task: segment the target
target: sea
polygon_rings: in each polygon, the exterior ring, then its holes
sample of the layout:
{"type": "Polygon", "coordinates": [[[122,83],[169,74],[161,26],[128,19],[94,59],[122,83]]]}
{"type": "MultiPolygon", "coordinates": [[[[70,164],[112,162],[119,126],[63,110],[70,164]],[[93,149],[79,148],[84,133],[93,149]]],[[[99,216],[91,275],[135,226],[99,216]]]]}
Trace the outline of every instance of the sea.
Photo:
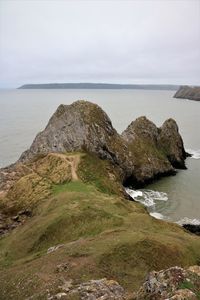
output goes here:
{"type": "Polygon", "coordinates": [[[133,199],[142,203],[153,217],[182,224],[187,223],[200,224],[200,103],[195,101],[173,98],[175,91],[145,90],[128,90],[78,89],[31,89],[27,90],[23,89],[14,89],[10,90],[0,90],[0,167],[6,166],[14,162],[19,158],[20,154],[30,146],[36,134],[44,129],[49,119],[56,109],[59,104],[70,104],[77,100],[87,100],[98,104],[104,109],[112,121],[114,127],[120,133],[134,120],[140,116],[145,116],[159,126],[168,118],[174,118],[179,126],[179,130],[182,136],[186,150],[193,155],[186,160],[187,170],[178,170],[176,176],[165,177],[149,185],[144,189],[134,190],[127,188],[127,191],[133,199]]]}

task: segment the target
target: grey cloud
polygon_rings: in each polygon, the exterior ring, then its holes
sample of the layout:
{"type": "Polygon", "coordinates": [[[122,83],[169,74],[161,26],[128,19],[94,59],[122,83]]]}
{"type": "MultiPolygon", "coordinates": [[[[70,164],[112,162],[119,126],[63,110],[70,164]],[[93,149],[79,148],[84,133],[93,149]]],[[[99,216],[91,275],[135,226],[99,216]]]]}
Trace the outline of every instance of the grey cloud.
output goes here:
{"type": "Polygon", "coordinates": [[[200,72],[200,0],[171,0],[109,1],[44,1],[0,0],[0,83],[1,87],[15,87],[22,84],[32,82],[79,82],[83,81],[98,82],[162,83],[199,84],[200,72]]]}

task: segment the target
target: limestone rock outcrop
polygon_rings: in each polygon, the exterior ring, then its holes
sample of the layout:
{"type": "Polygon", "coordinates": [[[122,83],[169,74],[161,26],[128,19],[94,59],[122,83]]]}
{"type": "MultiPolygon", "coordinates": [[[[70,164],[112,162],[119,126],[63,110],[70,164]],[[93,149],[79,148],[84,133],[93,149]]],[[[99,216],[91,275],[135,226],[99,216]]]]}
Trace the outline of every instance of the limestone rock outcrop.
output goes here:
{"type": "Polygon", "coordinates": [[[172,165],[172,166],[176,168],[180,168],[184,169],[185,165],[184,160],[186,159],[187,155],[187,154],[184,148],[183,141],[179,133],[178,127],[176,123],[173,119],[167,119],[161,127],[160,130],[158,137],[158,145],[163,151],[172,165]]]}
{"type": "Polygon", "coordinates": [[[148,275],[146,280],[134,298],[136,300],[148,299],[149,300],[162,300],[167,299],[172,300],[180,300],[189,299],[193,300],[197,299],[200,291],[200,266],[193,266],[186,269],[179,267],[172,267],[168,269],[157,272],[153,271],[148,275]]]}
{"type": "Polygon", "coordinates": [[[177,92],[175,93],[174,98],[178,98],[187,99],[191,100],[200,101],[200,87],[181,86],[177,92]]]}
{"type": "Polygon", "coordinates": [[[35,187],[36,183],[42,192],[37,191],[38,194],[47,196],[46,192],[50,183],[56,184],[69,181],[70,177],[77,176],[73,172],[73,165],[77,163],[73,158],[71,160],[62,154],[69,152],[84,152],[93,153],[101,159],[110,161],[119,174],[120,183],[126,185],[139,186],[143,185],[156,178],[176,173],[174,168],[185,168],[185,162],[186,154],[181,136],[180,136],[176,122],[171,119],[165,121],[163,125],[159,128],[145,117],[141,117],[132,122],[120,136],[114,128],[109,118],[103,110],[97,105],[86,101],[81,100],[68,105],[60,105],[49,121],[45,129],[37,135],[29,149],[23,153],[18,161],[9,167],[0,170],[0,196],[7,191],[10,196],[16,194],[15,187],[22,196],[33,192],[31,186],[35,187]],[[31,191],[26,191],[29,186],[31,191]]]}
{"type": "Polygon", "coordinates": [[[113,280],[109,280],[105,278],[101,279],[95,280],[92,280],[76,285],[75,286],[71,280],[67,282],[62,286],[60,286],[60,288],[61,292],[54,296],[50,296],[49,299],[72,299],[91,300],[96,300],[100,299],[107,300],[124,300],[128,299],[125,296],[125,291],[121,285],[117,282],[113,280]],[[61,297],[59,298],[59,296],[63,296],[61,297]]]}
{"type": "Polygon", "coordinates": [[[113,163],[120,166],[124,173],[131,174],[133,167],[133,156],[130,160],[127,150],[127,146],[113,127],[109,118],[103,110],[98,105],[85,101],[80,100],[69,105],[60,105],[56,111],[50,119],[48,124],[44,131],[38,134],[32,144],[29,150],[25,151],[21,156],[19,161],[24,163],[32,159],[36,156],[41,154],[46,154],[50,152],[58,152],[62,153],[67,152],[82,151],[86,151],[97,154],[100,158],[109,160],[113,163]]]}
{"type": "Polygon", "coordinates": [[[186,157],[186,153],[184,147],[182,139],[179,133],[177,124],[173,119],[169,119],[165,121],[161,128],[156,128],[158,127],[144,116],[139,118],[132,122],[122,134],[122,138],[126,141],[132,153],[134,153],[135,160],[137,164],[135,168],[134,175],[138,182],[147,182],[149,179],[166,174],[170,174],[174,172],[174,168],[185,168],[185,164],[184,161],[186,157]]]}

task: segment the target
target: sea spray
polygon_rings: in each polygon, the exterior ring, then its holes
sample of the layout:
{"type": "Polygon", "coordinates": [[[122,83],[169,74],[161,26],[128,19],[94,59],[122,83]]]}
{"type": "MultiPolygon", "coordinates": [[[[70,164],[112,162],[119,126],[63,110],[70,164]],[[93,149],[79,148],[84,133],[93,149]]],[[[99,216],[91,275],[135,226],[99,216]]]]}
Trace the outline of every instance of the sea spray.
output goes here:
{"type": "Polygon", "coordinates": [[[168,199],[167,193],[151,190],[146,189],[142,190],[135,190],[128,188],[126,188],[126,192],[136,201],[141,203],[145,206],[149,208],[149,214],[153,217],[157,219],[161,219],[168,220],[170,219],[159,213],[154,210],[156,209],[155,207],[156,201],[167,201],[168,199]]]}
{"type": "Polygon", "coordinates": [[[181,219],[176,222],[178,224],[182,226],[182,225],[187,224],[196,225],[200,225],[200,219],[195,219],[197,218],[191,219],[187,217],[185,217],[181,219]]]}
{"type": "Polygon", "coordinates": [[[151,190],[146,189],[144,190],[135,190],[128,188],[126,188],[126,192],[136,201],[140,202],[141,203],[145,206],[147,207],[151,207],[155,205],[155,201],[167,201],[168,199],[167,193],[151,190]]]}
{"type": "Polygon", "coordinates": [[[190,154],[192,155],[191,158],[196,159],[200,159],[200,150],[196,150],[189,149],[185,150],[190,154]]]}

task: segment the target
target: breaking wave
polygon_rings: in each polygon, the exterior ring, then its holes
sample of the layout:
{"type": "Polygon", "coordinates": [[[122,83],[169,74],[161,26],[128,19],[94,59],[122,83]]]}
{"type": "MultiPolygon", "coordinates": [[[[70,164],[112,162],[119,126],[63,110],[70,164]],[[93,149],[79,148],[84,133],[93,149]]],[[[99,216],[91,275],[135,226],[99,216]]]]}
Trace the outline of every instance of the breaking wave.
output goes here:
{"type": "Polygon", "coordinates": [[[200,220],[198,219],[192,219],[185,217],[180,220],[176,222],[176,223],[180,225],[189,224],[196,225],[200,225],[200,220]]]}
{"type": "Polygon", "coordinates": [[[193,159],[200,159],[200,150],[196,150],[188,149],[186,151],[190,154],[191,154],[193,159]]]}
{"type": "Polygon", "coordinates": [[[143,204],[144,206],[149,207],[153,206],[155,205],[155,201],[167,201],[168,199],[167,193],[161,192],[150,190],[144,189],[146,190],[133,190],[129,188],[126,188],[126,191],[134,200],[139,202],[143,204]]]}
{"type": "MultiPolygon", "coordinates": [[[[148,208],[149,214],[153,217],[157,219],[160,219],[170,221],[170,219],[170,218],[165,216],[158,212],[156,212],[156,201],[167,201],[168,197],[167,193],[151,190],[146,189],[142,190],[134,190],[129,188],[125,188],[126,192],[130,195],[132,199],[136,201],[141,203],[148,208]]],[[[195,219],[197,218],[191,219],[187,217],[185,217],[175,222],[171,220],[171,222],[177,223],[181,226],[185,224],[200,225],[200,219],[195,219]]]]}

